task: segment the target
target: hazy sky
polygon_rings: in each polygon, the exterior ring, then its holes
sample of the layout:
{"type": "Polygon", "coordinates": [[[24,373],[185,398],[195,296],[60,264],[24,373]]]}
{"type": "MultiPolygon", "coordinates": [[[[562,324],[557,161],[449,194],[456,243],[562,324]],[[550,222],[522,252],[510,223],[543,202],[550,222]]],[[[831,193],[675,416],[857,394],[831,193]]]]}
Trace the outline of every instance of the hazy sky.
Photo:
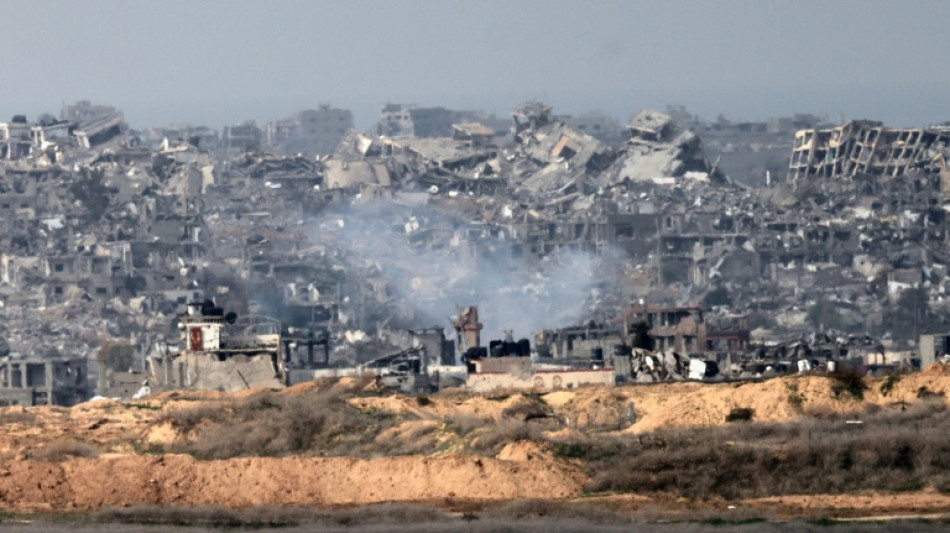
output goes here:
{"type": "Polygon", "coordinates": [[[325,103],[354,110],[358,127],[371,125],[386,101],[506,113],[525,100],[538,99],[554,105],[556,113],[576,113],[597,109],[625,118],[638,109],[680,103],[709,119],[722,112],[731,119],[754,119],[805,111],[883,120],[890,125],[911,125],[950,120],[949,1],[811,0],[781,1],[610,1],[514,0],[262,1],[152,0],[78,1],[4,0],[1,26],[6,44],[0,58],[0,121],[20,113],[58,112],[62,102],[87,99],[120,107],[133,127],[189,122],[217,127],[246,119],[270,120],[325,103]]]}

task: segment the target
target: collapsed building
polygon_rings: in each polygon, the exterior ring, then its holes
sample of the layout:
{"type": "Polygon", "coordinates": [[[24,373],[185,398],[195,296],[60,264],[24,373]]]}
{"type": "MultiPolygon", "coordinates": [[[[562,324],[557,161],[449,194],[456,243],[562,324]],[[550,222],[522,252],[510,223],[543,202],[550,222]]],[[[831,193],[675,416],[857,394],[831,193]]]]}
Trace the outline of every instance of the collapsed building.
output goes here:
{"type": "MultiPolygon", "coordinates": [[[[621,148],[617,163],[612,171],[602,176],[614,182],[627,180],[636,181],[648,181],[658,184],[673,184],[683,178],[698,180],[711,180],[717,183],[723,183],[726,179],[718,170],[716,164],[711,164],[706,157],[699,137],[692,131],[683,129],[673,121],[670,115],[652,110],[643,110],[631,118],[627,128],[630,137],[621,148]]],[[[601,179],[601,185],[611,183],[601,179]]]]}
{"type": "Polygon", "coordinates": [[[629,306],[624,315],[624,336],[631,336],[637,325],[643,324],[648,327],[659,351],[673,351],[685,354],[720,351],[734,353],[743,353],[748,347],[750,333],[746,317],[739,315],[725,317],[719,316],[717,320],[709,321],[700,306],[679,306],[645,305],[638,303],[629,306]]]}
{"type": "Polygon", "coordinates": [[[947,180],[946,152],[950,143],[950,128],[943,126],[924,128],[887,128],[879,121],[857,120],[829,129],[806,129],[796,132],[789,168],[788,181],[814,177],[845,177],[854,179],[862,175],[895,177],[915,172],[947,180]]]}
{"type": "Polygon", "coordinates": [[[155,380],[156,388],[215,389],[227,391],[257,387],[277,388],[286,384],[287,374],[282,353],[281,330],[279,322],[263,317],[244,317],[240,322],[233,313],[225,316],[222,309],[211,305],[191,303],[179,324],[182,338],[179,352],[148,360],[148,375],[150,380],[155,380]]]}
{"type": "Polygon", "coordinates": [[[149,392],[178,389],[193,390],[216,390],[230,392],[260,387],[278,388],[314,379],[313,370],[327,366],[329,353],[326,337],[308,332],[289,332],[276,319],[260,316],[238,316],[232,312],[226,313],[208,300],[202,302],[189,302],[186,313],[179,317],[178,326],[180,336],[178,346],[165,345],[159,352],[147,358],[144,372],[105,372],[102,388],[124,396],[132,390],[117,390],[130,383],[136,383],[149,392]]]}
{"type": "Polygon", "coordinates": [[[377,135],[389,137],[407,137],[428,138],[447,137],[452,135],[452,130],[456,124],[471,122],[487,123],[493,132],[503,132],[508,126],[504,120],[500,120],[491,115],[486,115],[477,112],[452,110],[441,107],[425,107],[412,105],[388,103],[380,111],[380,118],[375,128],[377,135]]]}
{"type": "Polygon", "coordinates": [[[464,384],[465,388],[477,392],[510,389],[545,389],[549,390],[566,389],[590,385],[613,386],[616,380],[613,368],[605,367],[602,355],[585,368],[569,365],[537,365],[533,362],[530,341],[526,338],[515,341],[509,331],[504,340],[492,340],[487,347],[481,346],[479,333],[483,326],[478,321],[478,310],[473,306],[459,311],[459,316],[452,321],[460,340],[464,340],[465,349],[461,359],[466,366],[467,374],[464,384]]]}
{"type": "Polygon", "coordinates": [[[326,132],[341,136],[334,150],[293,148],[291,123],[240,124],[222,132],[182,124],[147,133],[130,130],[116,109],[85,102],[32,123],[20,116],[0,126],[0,314],[10,359],[87,360],[90,383],[107,374],[106,389],[132,395],[143,386],[241,389],[254,383],[285,384],[352,368],[389,376],[398,387],[416,390],[434,385],[468,379],[457,370],[466,352],[510,329],[536,334],[530,356],[492,357],[491,342],[472,364],[488,381],[508,360],[514,376],[534,356],[538,365],[594,370],[595,354],[622,379],[688,377],[696,360],[717,363],[724,374],[760,375],[768,367],[821,359],[807,353],[859,359],[868,365],[898,367],[918,357],[922,335],[941,335],[948,291],[946,243],[950,242],[942,156],[947,137],[940,127],[893,131],[875,123],[857,121],[828,130],[817,117],[793,118],[773,129],[767,124],[702,123],[674,108],[632,115],[621,143],[597,138],[592,124],[558,116],[546,103],[530,102],[517,107],[502,125],[483,115],[441,114],[435,136],[389,136],[349,131],[346,113],[326,109],[326,132]],[[786,183],[776,177],[764,187],[744,187],[725,178],[702,133],[777,135],[796,125],[812,128],[797,141],[786,183]],[[474,301],[492,312],[481,320],[459,311],[463,334],[447,342],[436,333],[456,301],[474,301]],[[129,343],[137,356],[131,368],[103,369],[93,358],[104,339],[129,343]],[[231,325],[221,316],[187,315],[187,303],[209,299],[245,318],[231,325]],[[635,318],[647,322],[660,347],[638,353],[628,341],[635,318]],[[279,340],[237,348],[240,327],[279,330],[279,340]],[[175,329],[179,315],[208,330],[198,351],[175,329]],[[517,323],[519,307],[540,319],[517,323]],[[253,315],[272,317],[279,322],[244,323],[253,315]],[[222,357],[230,362],[217,370],[206,365],[222,357]],[[630,302],[643,302],[644,310],[629,313],[630,302]],[[249,363],[248,372],[219,371],[249,363]]]}
{"type": "Polygon", "coordinates": [[[332,107],[328,105],[321,105],[316,109],[303,110],[286,119],[267,123],[263,129],[263,141],[269,148],[288,154],[318,155],[331,153],[346,133],[354,128],[352,111],[332,107]]]}
{"type": "Polygon", "coordinates": [[[87,101],[81,101],[68,106],[64,106],[59,119],[46,115],[37,122],[28,122],[25,115],[15,115],[10,122],[0,122],[0,160],[19,160],[32,157],[46,166],[60,161],[63,156],[63,151],[72,147],[81,150],[88,150],[104,144],[124,132],[128,127],[124,120],[123,114],[111,107],[94,105],[87,101]]]}
{"type": "Polygon", "coordinates": [[[446,339],[443,327],[432,327],[406,330],[409,336],[409,347],[400,351],[384,355],[361,364],[357,370],[362,375],[376,375],[380,386],[397,389],[407,393],[423,393],[451,386],[458,386],[462,383],[460,370],[456,364],[456,346],[454,341],[446,339]]]}

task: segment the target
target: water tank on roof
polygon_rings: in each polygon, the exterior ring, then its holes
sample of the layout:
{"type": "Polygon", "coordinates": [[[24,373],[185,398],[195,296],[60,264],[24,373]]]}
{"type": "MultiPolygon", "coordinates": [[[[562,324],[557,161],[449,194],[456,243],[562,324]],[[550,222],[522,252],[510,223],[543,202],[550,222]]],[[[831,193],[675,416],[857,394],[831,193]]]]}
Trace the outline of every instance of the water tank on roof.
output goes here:
{"type": "Polygon", "coordinates": [[[504,349],[503,342],[499,340],[493,340],[489,342],[489,349],[488,349],[490,357],[500,357],[504,356],[504,349]]]}
{"type": "Polygon", "coordinates": [[[469,348],[464,354],[463,358],[467,361],[472,360],[482,359],[488,357],[488,349],[484,347],[478,346],[469,348]]]}
{"type": "Polygon", "coordinates": [[[518,356],[523,357],[529,357],[531,354],[530,342],[528,338],[523,338],[517,341],[517,348],[518,356]]]}

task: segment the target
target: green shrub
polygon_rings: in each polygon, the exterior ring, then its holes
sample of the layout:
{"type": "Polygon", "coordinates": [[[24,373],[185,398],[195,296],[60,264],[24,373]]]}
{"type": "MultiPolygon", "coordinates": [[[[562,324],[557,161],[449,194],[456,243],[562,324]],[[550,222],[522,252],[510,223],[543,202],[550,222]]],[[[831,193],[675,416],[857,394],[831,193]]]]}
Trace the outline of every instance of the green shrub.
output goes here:
{"type": "Polygon", "coordinates": [[[890,395],[893,391],[897,383],[901,380],[902,376],[899,374],[894,373],[887,376],[886,380],[881,384],[880,389],[882,396],[886,397],[890,395]]]}
{"type": "Polygon", "coordinates": [[[856,400],[863,400],[864,393],[868,388],[865,379],[865,373],[863,369],[838,363],[834,371],[828,375],[835,381],[832,386],[832,390],[836,398],[846,393],[856,400]]]}

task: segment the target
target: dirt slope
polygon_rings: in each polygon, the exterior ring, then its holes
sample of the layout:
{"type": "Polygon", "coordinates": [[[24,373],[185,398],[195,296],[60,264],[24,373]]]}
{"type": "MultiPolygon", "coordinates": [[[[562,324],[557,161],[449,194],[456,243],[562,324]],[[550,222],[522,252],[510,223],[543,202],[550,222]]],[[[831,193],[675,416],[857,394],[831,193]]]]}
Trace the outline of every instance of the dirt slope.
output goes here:
{"type": "Polygon", "coordinates": [[[880,516],[888,514],[900,514],[906,516],[923,513],[947,512],[950,508],[950,495],[932,492],[919,491],[895,494],[871,492],[856,494],[839,494],[795,495],[744,500],[742,504],[761,509],[774,509],[786,512],[783,514],[802,514],[816,510],[820,511],[833,510],[836,516],[847,517],[880,516]]]}
{"type": "MultiPolygon", "coordinates": [[[[891,407],[901,400],[911,403],[919,401],[918,394],[922,387],[934,394],[950,397],[950,374],[931,371],[902,377],[886,396],[880,392],[884,378],[869,379],[863,400],[854,399],[848,392],[835,394],[835,380],[825,376],[814,375],[790,376],[758,382],[712,384],[693,382],[607,388],[585,388],[573,391],[556,391],[541,395],[540,400],[565,419],[573,421],[571,426],[604,428],[618,425],[619,417],[632,401],[637,415],[637,424],[626,431],[637,433],[653,431],[662,428],[724,425],[726,416],[735,408],[752,408],[755,412],[755,421],[780,422],[791,420],[806,412],[824,411],[841,413],[864,410],[869,406],[891,407]]],[[[372,397],[353,399],[353,403],[358,406],[430,419],[464,415],[500,419],[504,411],[525,400],[525,395],[519,392],[506,394],[462,396],[454,395],[435,395],[422,407],[416,399],[402,396],[372,397]]]]}
{"type": "Polygon", "coordinates": [[[575,469],[558,462],[507,461],[475,456],[422,457],[410,456],[364,460],[348,458],[250,458],[203,462],[179,455],[159,456],[118,456],[96,459],[73,459],[60,464],[35,461],[7,461],[0,463],[0,506],[14,510],[69,509],[77,510],[141,504],[207,505],[239,508],[257,505],[343,505],[398,501],[504,501],[529,498],[561,499],[580,495],[586,478],[575,469]]]}

